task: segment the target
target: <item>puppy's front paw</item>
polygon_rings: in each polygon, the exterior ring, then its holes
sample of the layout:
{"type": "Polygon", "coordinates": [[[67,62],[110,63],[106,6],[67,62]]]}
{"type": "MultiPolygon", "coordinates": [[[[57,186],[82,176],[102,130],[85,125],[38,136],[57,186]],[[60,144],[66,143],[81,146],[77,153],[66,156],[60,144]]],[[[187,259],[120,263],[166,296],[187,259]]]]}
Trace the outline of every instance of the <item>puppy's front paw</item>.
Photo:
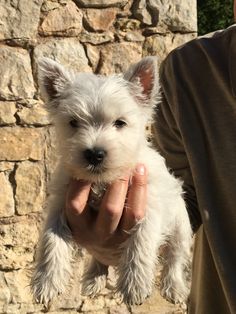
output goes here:
{"type": "Polygon", "coordinates": [[[151,288],[147,288],[146,284],[143,285],[139,282],[132,280],[124,280],[123,282],[119,280],[117,287],[117,291],[122,294],[121,295],[124,303],[128,305],[141,305],[151,294],[151,288]]]}
{"type": "Polygon", "coordinates": [[[37,302],[40,303],[45,304],[43,305],[48,306],[50,302],[55,297],[60,294],[64,292],[64,288],[60,283],[60,281],[56,282],[55,282],[51,279],[53,278],[47,277],[47,274],[39,272],[36,272],[33,277],[31,281],[31,290],[34,297],[37,302]]]}
{"type": "Polygon", "coordinates": [[[186,303],[189,293],[189,289],[185,283],[181,280],[178,280],[174,281],[170,278],[166,277],[162,279],[160,287],[160,292],[163,297],[169,301],[175,304],[179,303],[180,304],[186,303]]]}

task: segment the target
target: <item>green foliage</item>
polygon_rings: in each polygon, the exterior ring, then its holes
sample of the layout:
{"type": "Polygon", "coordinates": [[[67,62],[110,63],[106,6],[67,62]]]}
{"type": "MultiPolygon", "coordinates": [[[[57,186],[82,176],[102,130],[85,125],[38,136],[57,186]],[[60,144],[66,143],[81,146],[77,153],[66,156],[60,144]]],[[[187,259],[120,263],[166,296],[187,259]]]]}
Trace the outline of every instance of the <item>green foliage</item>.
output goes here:
{"type": "Polygon", "coordinates": [[[198,16],[198,30],[199,36],[216,30],[223,29],[234,23],[233,22],[233,0],[197,0],[198,16]]]}

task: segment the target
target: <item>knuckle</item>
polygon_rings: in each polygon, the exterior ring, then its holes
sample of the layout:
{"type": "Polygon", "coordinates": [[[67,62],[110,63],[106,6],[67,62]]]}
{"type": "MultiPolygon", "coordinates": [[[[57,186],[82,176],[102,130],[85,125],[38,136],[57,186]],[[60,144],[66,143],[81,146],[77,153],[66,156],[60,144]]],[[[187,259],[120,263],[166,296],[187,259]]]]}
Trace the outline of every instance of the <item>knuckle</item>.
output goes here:
{"type": "Polygon", "coordinates": [[[145,212],[141,210],[136,210],[138,211],[131,211],[129,215],[130,219],[135,222],[139,221],[143,219],[145,215],[145,212]]]}
{"type": "Polygon", "coordinates": [[[105,213],[111,218],[116,217],[120,212],[120,211],[117,205],[113,203],[107,203],[105,207],[105,213]]]}
{"type": "Polygon", "coordinates": [[[86,205],[86,201],[85,203],[80,201],[79,199],[74,199],[67,201],[67,207],[66,205],[67,211],[69,211],[73,214],[77,214],[77,215],[81,213],[86,205]]]}
{"type": "Polygon", "coordinates": [[[147,181],[142,177],[135,176],[133,179],[132,185],[133,185],[140,188],[146,188],[147,184],[147,181]]]}

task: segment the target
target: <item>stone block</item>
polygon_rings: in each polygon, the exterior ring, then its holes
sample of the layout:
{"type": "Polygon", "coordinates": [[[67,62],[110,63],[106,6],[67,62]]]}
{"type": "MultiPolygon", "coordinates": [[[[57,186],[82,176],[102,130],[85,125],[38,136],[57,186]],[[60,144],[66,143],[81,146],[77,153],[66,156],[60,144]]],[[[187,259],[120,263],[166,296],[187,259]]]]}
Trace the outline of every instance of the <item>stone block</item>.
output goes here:
{"type": "Polygon", "coordinates": [[[175,32],[182,32],[180,33],[187,32],[197,32],[197,10],[196,3],[191,0],[184,0],[186,1],[178,0],[173,1],[169,0],[165,1],[163,6],[163,1],[159,0],[156,2],[156,0],[151,0],[152,5],[158,7],[160,14],[160,19],[163,23],[167,25],[170,31],[175,32]]]}
{"type": "Polygon", "coordinates": [[[156,26],[164,24],[170,31],[175,32],[197,32],[197,14],[196,5],[190,0],[183,1],[181,0],[171,1],[173,0],[167,0],[163,2],[162,0],[138,0],[133,3],[132,9],[133,15],[144,24],[150,26],[156,26]],[[194,4],[195,6],[193,9],[194,4]]]}
{"type": "Polygon", "coordinates": [[[135,17],[143,23],[143,24],[148,25],[153,25],[152,20],[152,10],[151,12],[148,8],[148,4],[146,0],[138,0],[136,1],[135,1],[132,8],[132,13],[133,11],[134,17],[135,17]]]}
{"type": "Polygon", "coordinates": [[[23,270],[15,270],[17,271],[7,272],[4,274],[5,280],[6,282],[11,295],[11,303],[32,303],[32,296],[30,292],[29,281],[29,271],[27,275],[27,271],[23,270]]]}
{"type": "Polygon", "coordinates": [[[89,298],[85,299],[82,305],[82,306],[81,310],[86,313],[90,311],[95,312],[96,312],[103,309],[105,304],[104,297],[102,296],[98,297],[94,298],[96,299],[91,299],[89,298]]]}
{"type": "Polygon", "coordinates": [[[15,115],[16,111],[17,110],[14,102],[10,102],[4,101],[6,102],[0,101],[0,126],[10,124],[14,124],[16,121],[15,115]]]}
{"type": "Polygon", "coordinates": [[[117,29],[125,32],[130,31],[139,31],[141,26],[141,22],[139,20],[130,18],[120,18],[116,20],[116,25],[117,29]]]}
{"type": "MultiPolygon", "coordinates": [[[[142,305],[134,306],[132,306],[132,313],[135,314],[142,314],[146,313],[151,314],[161,313],[166,314],[172,314],[176,313],[177,309],[179,312],[179,307],[178,305],[176,306],[162,298],[159,292],[160,291],[154,290],[151,296],[147,299],[145,301],[142,305]]],[[[180,314],[184,314],[184,312],[182,311],[178,313],[180,314]]]]}
{"type": "Polygon", "coordinates": [[[0,40],[15,38],[32,38],[36,35],[40,17],[40,11],[42,0],[38,0],[30,1],[30,6],[28,0],[15,0],[13,1],[9,0],[2,0],[1,2],[0,19],[1,23],[0,24],[0,40]]]}
{"type": "Polygon", "coordinates": [[[26,107],[22,106],[17,112],[16,115],[18,117],[19,121],[20,124],[27,125],[42,126],[50,124],[50,120],[49,115],[45,107],[42,102],[35,102],[37,103],[30,107],[26,107]]]}
{"type": "Polygon", "coordinates": [[[43,204],[45,197],[45,193],[43,169],[41,165],[37,163],[33,163],[28,161],[24,161],[26,162],[19,163],[18,167],[17,167],[15,175],[16,189],[15,200],[16,198],[16,210],[19,215],[29,214],[29,213],[42,211],[43,204]]]}
{"type": "Polygon", "coordinates": [[[106,8],[101,10],[99,9],[87,9],[84,17],[85,21],[89,28],[93,31],[105,31],[109,29],[111,27],[115,20],[116,15],[118,11],[114,8],[106,8]]]}
{"type": "Polygon", "coordinates": [[[124,37],[126,41],[133,42],[143,42],[145,39],[144,35],[143,37],[139,32],[132,31],[130,31],[126,33],[124,37]]]}
{"type": "Polygon", "coordinates": [[[138,43],[129,43],[124,42],[120,43],[116,43],[107,45],[103,47],[100,51],[100,56],[99,73],[107,75],[107,74],[125,72],[131,64],[139,61],[142,57],[142,44],[138,43]]]}
{"type": "Polygon", "coordinates": [[[1,220],[0,227],[0,270],[10,270],[22,268],[28,266],[32,263],[34,255],[34,251],[36,244],[38,240],[38,222],[34,216],[29,217],[23,216],[25,217],[14,217],[8,223],[1,220]]]}
{"type": "Polygon", "coordinates": [[[1,303],[6,304],[10,302],[11,298],[11,297],[10,291],[5,280],[4,273],[5,272],[0,271],[0,292],[1,290],[0,297],[0,306],[1,304],[1,303]]]}
{"type": "MultiPolygon", "coordinates": [[[[30,303],[26,303],[20,302],[22,303],[18,303],[0,304],[0,313],[9,314],[25,314],[27,313],[40,314],[45,312],[45,307],[41,304],[30,303]]],[[[66,312],[61,312],[64,313],[66,312]]],[[[57,314],[59,314],[58,312],[57,314]]]]}
{"type": "Polygon", "coordinates": [[[30,159],[35,160],[40,160],[43,158],[44,148],[44,131],[40,128],[35,129],[33,128],[9,127],[5,127],[0,129],[0,160],[14,161],[18,161],[30,159]]]}
{"type": "Polygon", "coordinates": [[[86,43],[86,52],[89,60],[92,66],[93,73],[94,72],[96,72],[97,67],[99,63],[100,57],[100,50],[95,46],[88,43],[87,45],[86,43]]]}
{"type": "Polygon", "coordinates": [[[123,305],[125,304],[120,304],[122,305],[114,306],[110,307],[109,312],[109,314],[130,314],[130,312],[127,307],[128,306],[123,305]]]}
{"type": "Polygon", "coordinates": [[[47,36],[51,35],[64,36],[77,36],[81,32],[82,26],[82,14],[78,7],[72,1],[68,1],[68,3],[64,6],[62,6],[50,11],[43,21],[40,28],[40,34],[47,36]]]}
{"type": "Polygon", "coordinates": [[[0,85],[0,98],[6,100],[14,100],[28,98],[33,98],[35,92],[34,83],[32,75],[31,62],[30,57],[27,51],[23,49],[19,48],[15,48],[6,46],[0,46],[0,65],[1,63],[0,72],[0,78],[1,76],[0,85]]]}
{"type": "Polygon", "coordinates": [[[47,57],[57,61],[72,70],[81,72],[84,71],[88,72],[92,70],[88,65],[88,61],[83,47],[77,39],[71,38],[65,38],[63,39],[52,39],[45,42],[37,46],[34,51],[34,60],[37,64],[37,60],[41,57],[47,57]]]}
{"type": "Polygon", "coordinates": [[[45,174],[47,182],[50,182],[52,178],[54,172],[57,166],[58,162],[58,155],[59,157],[57,142],[58,142],[57,135],[56,131],[54,126],[50,126],[48,129],[48,131],[46,139],[45,158],[45,174]]]}
{"type": "Polygon", "coordinates": [[[0,162],[0,172],[10,172],[14,169],[15,163],[13,162],[0,162]]]}
{"type": "Polygon", "coordinates": [[[60,3],[53,0],[44,0],[44,1],[41,7],[41,11],[44,12],[48,12],[52,10],[56,9],[60,7],[60,3]]]}
{"type": "Polygon", "coordinates": [[[13,190],[8,178],[7,175],[2,172],[0,172],[0,217],[6,217],[14,215],[15,209],[15,205],[13,193],[13,190]]]}

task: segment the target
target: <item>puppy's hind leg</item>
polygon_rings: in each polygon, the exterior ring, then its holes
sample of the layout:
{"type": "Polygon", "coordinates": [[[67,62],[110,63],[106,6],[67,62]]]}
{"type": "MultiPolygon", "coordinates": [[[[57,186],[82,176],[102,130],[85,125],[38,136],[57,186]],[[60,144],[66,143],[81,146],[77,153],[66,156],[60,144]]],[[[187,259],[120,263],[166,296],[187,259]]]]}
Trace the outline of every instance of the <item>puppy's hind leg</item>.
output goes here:
{"type": "Polygon", "coordinates": [[[163,261],[163,267],[160,285],[161,295],[165,298],[174,303],[185,303],[188,297],[190,288],[191,259],[192,232],[188,216],[185,208],[181,215],[181,211],[177,214],[179,215],[176,219],[176,223],[172,234],[167,241],[166,247],[164,248],[163,261]]]}
{"type": "MultiPolygon", "coordinates": [[[[63,292],[71,274],[71,263],[73,250],[71,233],[65,219],[63,211],[57,209],[60,207],[54,207],[49,214],[43,234],[40,243],[36,268],[31,281],[31,289],[34,296],[38,302],[43,303],[47,305],[50,300],[57,295],[63,292]]],[[[61,207],[64,202],[59,202],[61,207]]],[[[54,206],[59,205],[54,203],[54,206]]]]}
{"type": "Polygon", "coordinates": [[[106,266],[102,264],[95,259],[93,258],[90,264],[83,277],[82,282],[82,294],[85,295],[94,296],[100,292],[104,287],[105,289],[107,279],[108,271],[108,266],[106,266]]]}

